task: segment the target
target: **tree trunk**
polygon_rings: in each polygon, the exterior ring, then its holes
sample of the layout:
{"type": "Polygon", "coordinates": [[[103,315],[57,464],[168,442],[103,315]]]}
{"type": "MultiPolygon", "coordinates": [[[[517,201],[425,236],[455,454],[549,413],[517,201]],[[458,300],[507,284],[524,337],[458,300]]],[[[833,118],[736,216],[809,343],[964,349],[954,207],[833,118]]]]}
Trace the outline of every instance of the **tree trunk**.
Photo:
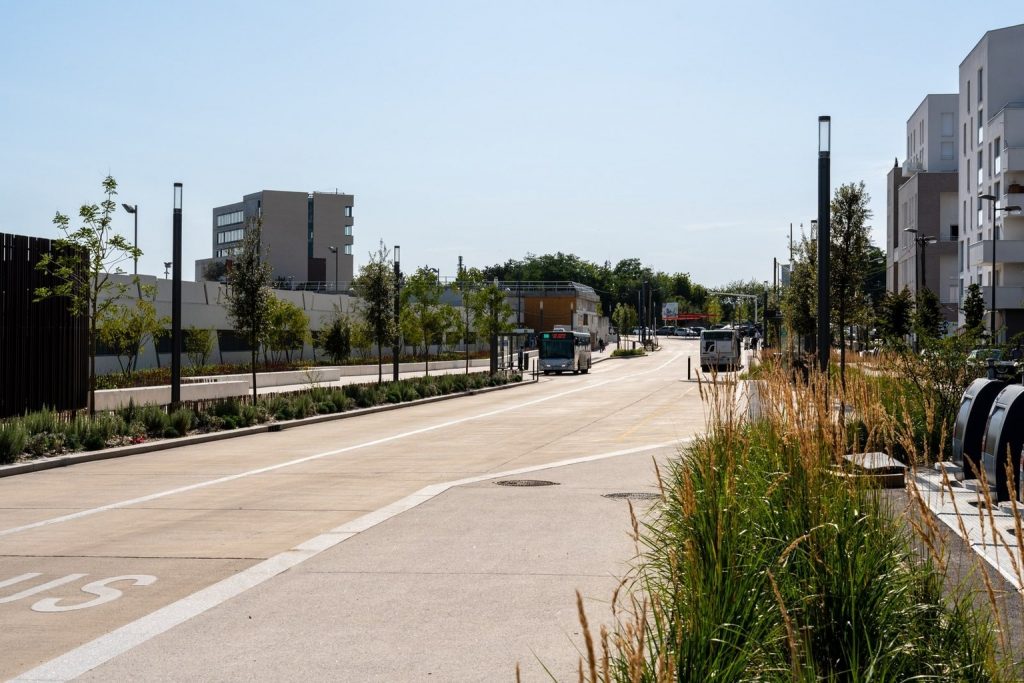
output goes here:
{"type": "Polygon", "coordinates": [[[378,384],[382,384],[382,347],[380,341],[377,342],[378,350],[378,384]]]}
{"type": "Polygon", "coordinates": [[[844,391],[846,387],[845,382],[845,338],[846,334],[845,327],[845,306],[841,301],[838,313],[840,332],[840,367],[841,385],[844,391]]]}
{"type": "Polygon", "coordinates": [[[96,326],[97,304],[95,296],[91,303],[91,312],[89,324],[89,352],[90,356],[89,379],[89,394],[88,407],[90,419],[94,417],[95,413],[96,369],[95,367],[96,351],[96,326]]]}

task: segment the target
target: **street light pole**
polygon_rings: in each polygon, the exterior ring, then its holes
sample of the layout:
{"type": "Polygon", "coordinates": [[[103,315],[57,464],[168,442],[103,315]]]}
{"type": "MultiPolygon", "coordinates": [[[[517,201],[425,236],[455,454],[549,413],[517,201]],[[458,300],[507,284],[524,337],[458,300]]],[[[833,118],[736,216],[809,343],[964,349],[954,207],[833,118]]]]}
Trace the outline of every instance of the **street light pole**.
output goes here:
{"type": "Polygon", "coordinates": [[[339,255],[338,257],[339,249],[337,246],[328,246],[329,251],[335,255],[335,272],[334,289],[336,294],[338,290],[338,263],[339,255]]]}
{"type": "Polygon", "coordinates": [[[182,337],[182,313],[181,274],[182,246],[182,183],[174,183],[173,204],[173,257],[172,268],[173,272],[172,291],[172,346],[171,369],[171,402],[172,408],[176,409],[180,401],[181,367],[182,337]]]}
{"type": "Polygon", "coordinates": [[[830,340],[830,304],[829,287],[830,277],[829,268],[830,246],[830,133],[831,122],[830,116],[819,116],[818,205],[818,275],[817,279],[818,289],[818,323],[817,327],[818,343],[819,368],[823,373],[828,371],[830,340]]]}
{"type": "MultiPolygon", "coordinates": [[[[122,206],[129,214],[133,214],[134,218],[134,240],[133,245],[137,251],[138,245],[138,208],[137,204],[131,205],[122,202],[122,206]]],[[[137,255],[133,257],[134,265],[133,274],[138,275],[138,260],[137,255]]]]}
{"type": "Polygon", "coordinates": [[[997,212],[1001,211],[1006,212],[1017,211],[1021,211],[1021,207],[1016,205],[1001,207],[998,206],[998,197],[990,194],[980,194],[979,198],[993,203],[994,207],[993,212],[992,245],[991,272],[990,284],[991,290],[990,327],[991,343],[994,344],[996,340],[996,249],[998,238],[998,223],[996,222],[997,212]]]}
{"type": "Polygon", "coordinates": [[[395,334],[392,347],[393,359],[393,381],[397,382],[399,379],[399,358],[400,306],[400,294],[401,282],[400,259],[400,246],[395,244],[394,253],[394,276],[395,284],[394,311],[395,334]]]}

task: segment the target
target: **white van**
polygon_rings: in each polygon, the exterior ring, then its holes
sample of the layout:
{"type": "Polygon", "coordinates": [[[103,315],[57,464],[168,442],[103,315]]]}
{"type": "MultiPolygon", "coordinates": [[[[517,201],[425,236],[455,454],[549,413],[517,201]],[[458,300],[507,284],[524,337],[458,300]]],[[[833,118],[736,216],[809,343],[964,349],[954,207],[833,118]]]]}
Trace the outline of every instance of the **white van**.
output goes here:
{"type": "Polygon", "coordinates": [[[719,370],[736,370],[742,366],[739,335],[735,329],[722,329],[712,330],[701,331],[700,338],[700,361],[702,371],[707,372],[713,367],[719,370]]]}

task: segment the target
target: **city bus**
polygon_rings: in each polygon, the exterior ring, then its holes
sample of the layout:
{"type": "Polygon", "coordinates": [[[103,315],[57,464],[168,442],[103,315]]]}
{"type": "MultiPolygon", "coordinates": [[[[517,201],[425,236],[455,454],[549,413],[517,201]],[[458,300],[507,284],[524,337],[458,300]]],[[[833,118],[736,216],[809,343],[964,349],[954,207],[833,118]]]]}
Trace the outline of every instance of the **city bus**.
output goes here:
{"type": "Polygon", "coordinates": [[[702,371],[707,372],[713,367],[718,370],[734,370],[741,367],[740,339],[736,329],[719,329],[713,330],[707,329],[700,332],[700,361],[702,371]]]}
{"type": "Polygon", "coordinates": [[[539,369],[546,375],[554,372],[558,374],[568,371],[586,374],[591,366],[591,338],[589,333],[564,330],[541,332],[539,348],[539,369]]]}

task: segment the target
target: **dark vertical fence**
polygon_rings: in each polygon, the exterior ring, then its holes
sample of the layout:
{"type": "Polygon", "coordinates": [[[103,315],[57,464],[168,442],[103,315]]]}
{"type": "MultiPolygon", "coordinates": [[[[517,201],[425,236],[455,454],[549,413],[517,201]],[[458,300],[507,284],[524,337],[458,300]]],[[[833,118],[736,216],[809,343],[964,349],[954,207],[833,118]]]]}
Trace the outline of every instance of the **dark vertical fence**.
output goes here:
{"type": "MultiPolygon", "coordinates": [[[[84,407],[87,403],[88,373],[87,320],[85,316],[74,317],[69,313],[67,299],[58,297],[34,303],[35,288],[53,286],[59,283],[51,276],[35,268],[41,257],[55,247],[55,242],[47,239],[0,233],[0,418],[48,407],[58,410],[72,410],[84,407]]],[[[87,263],[83,255],[80,266],[85,273],[87,263]]]]}

